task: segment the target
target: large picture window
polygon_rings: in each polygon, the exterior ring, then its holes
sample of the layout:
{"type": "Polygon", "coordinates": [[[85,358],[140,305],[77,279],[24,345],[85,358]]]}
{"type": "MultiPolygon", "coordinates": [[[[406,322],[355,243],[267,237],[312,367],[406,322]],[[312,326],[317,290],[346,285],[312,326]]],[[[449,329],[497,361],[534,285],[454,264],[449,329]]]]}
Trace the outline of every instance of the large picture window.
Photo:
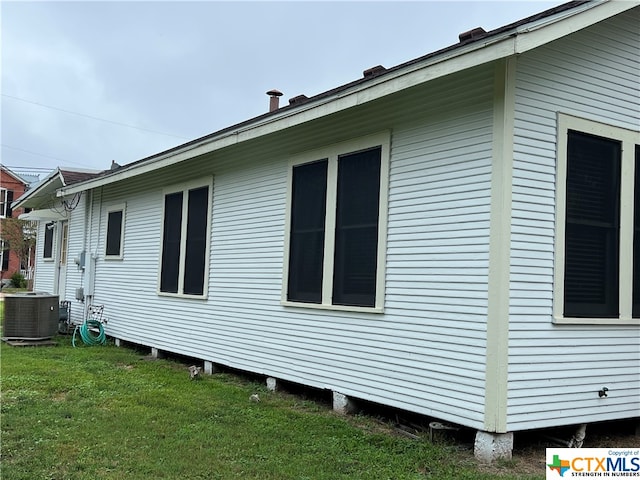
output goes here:
{"type": "Polygon", "coordinates": [[[207,281],[211,200],[211,183],[203,185],[199,184],[189,185],[183,189],[165,192],[164,201],[163,227],[159,284],[160,293],[203,297],[207,294],[207,281]]]}
{"type": "Polygon", "coordinates": [[[635,248],[639,241],[635,233],[638,229],[640,176],[637,166],[640,137],[638,133],[560,114],[559,118],[556,277],[554,308],[555,321],[563,323],[635,322],[640,313],[639,303],[640,289],[636,257],[640,256],[640,250],[635,248]]]}
{"type": "Polygon", "coordinates": [[[315,152],[310,152],[292,161],[290,174],[287,248],[288,252],[283,294],[283,304],[343,309],[383,310],[383,301],[388,161],[388,135],[384,134],[334,146],[315,152]]]}
{"type": "Polygon", "coordinates": [[[125,205],[118,205],[107,208],[107,227],[105,243],[105,259],[123,259],[124,228],[125,212],[125,205]]]}

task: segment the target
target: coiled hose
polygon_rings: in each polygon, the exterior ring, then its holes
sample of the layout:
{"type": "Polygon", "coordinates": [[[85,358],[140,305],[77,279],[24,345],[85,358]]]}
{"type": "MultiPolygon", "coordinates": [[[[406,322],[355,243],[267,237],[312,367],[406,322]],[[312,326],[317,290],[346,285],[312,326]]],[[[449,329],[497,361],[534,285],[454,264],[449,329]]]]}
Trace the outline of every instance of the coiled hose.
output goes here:
{"type": "Polygon", "coordinates": [[[77,332],[80,331],[80,336],[84,344],[91,346],[98,345],[104,345],[106,342],[106,337],[102,323],[96,320],[87,320],[81,325],[75,327],[72,342],[73,347],[75,347],[75,341],[77,332]],[[91,328],[97,328],[99,333],[95,334],[91,330],[91,328]]]}

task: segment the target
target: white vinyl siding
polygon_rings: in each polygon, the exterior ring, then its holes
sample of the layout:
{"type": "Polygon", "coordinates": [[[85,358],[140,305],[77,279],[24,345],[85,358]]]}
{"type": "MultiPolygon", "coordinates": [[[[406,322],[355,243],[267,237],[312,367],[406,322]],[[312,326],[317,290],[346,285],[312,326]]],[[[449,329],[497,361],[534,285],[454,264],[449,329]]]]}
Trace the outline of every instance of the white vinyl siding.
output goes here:
{"type": "MultiPolygon", "coordinates": [[[[214,161],[206,157],[134,180],[103,187],[102,200],[105,205],[127,201],[126,256],[121,263],[98,260],[94,303],[106,305],[107,333],[121,339],[307,385],[334,390],[348,395],[479,428],[484,420],[485,327],[487,311],[492,125],[493,68],[475,71],[424,90],[420,102],[407,102],[414,110],[413,116],[400,115],[401,124],[391,135],[385,302],[383,313],[306,309],[281,305],[283,275],[288,161],[290,154],[269,155],[269,148],[258,145],[252,150],[218,154],[214,161]],[[211,217],[207,299],[190,299],[156,294],[161,251],[163,187],[215,175],[211,217]],[[460,98],[453,105],[448,96],[460,98]]],[[[104,221],[99,234],[99,203],[95,201],[91,234],[94,248],[103,251],[104,221]]],[[[356,139],[381,130],[380,125],[351,137],[356,139]]]]}
{"type": "MultiPolygon", "coordinates": [[[[34,291],[47,292],[52,294],[54,290],[54,278],[56,270],[56,266],[52,260],[53,257],[45,258],[43,253],[45,240],[45,233],[48,221],[39,221],[38,225],[36,243],[36,247],[35,264],[36,274],[34,278],[34,291]]],[[[55,242],[55,236],[54,234],[52,244],[52,252],[54,252],[56,247],[55,242]]]]}
{"type": "Polygon", "coordinates": [[[508,416],[508,429],[515,430],[591,422],[636,416],[640,410],[640,337],[637,326],[563,325],[554,324],[553,304],[555,227],[557,115],[562,113],[634,130],[638,130],[640,109],[638,39],[639,10],[635,9],[523,55],[517,59],[517,84],[516,97],[511,261],[508,416]],[[610,391],[608,398],[600,398],[597,393],[605,385],[610,391]]]}

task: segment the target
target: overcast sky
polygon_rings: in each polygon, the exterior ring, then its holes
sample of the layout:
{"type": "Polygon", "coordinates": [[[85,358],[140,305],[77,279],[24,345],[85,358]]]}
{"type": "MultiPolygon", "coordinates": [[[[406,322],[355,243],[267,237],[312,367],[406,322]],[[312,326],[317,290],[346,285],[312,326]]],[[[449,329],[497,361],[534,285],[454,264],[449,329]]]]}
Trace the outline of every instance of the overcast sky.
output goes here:
{"type": "Polygon", "coordinates": [[[297,94],[312,96],[361,77],[363,70],[380,64],[388,68],[458,42],[459,33],[481,25],[487,31],[564,3],[560,1],[460,2],[310,2],[300,1],[278,2],[2,2],[0,7],[2,52],[1,117],[1,163],[25,173],[25,169],[54,170],[57,166],[102,170],[109,167],[112,159],[123,165],[262,114],[269,109],[266,91],[275,88],[283,92],[281,106],[297,94]]]}

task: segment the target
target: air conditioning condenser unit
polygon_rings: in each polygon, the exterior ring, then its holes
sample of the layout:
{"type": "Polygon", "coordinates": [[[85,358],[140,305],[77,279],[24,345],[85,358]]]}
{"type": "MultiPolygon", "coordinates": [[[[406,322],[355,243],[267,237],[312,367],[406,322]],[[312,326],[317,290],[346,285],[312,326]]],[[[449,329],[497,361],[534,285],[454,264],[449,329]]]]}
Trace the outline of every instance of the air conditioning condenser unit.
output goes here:
{"type": "Polygon", "coordinates": [[[4,318],[2,328],[2,338],[10,340],[42,340],[52,338],[57,333],[59,318],[59,295],[35,292],[23,294],[5,294],[4,299],[4,318]]]}

